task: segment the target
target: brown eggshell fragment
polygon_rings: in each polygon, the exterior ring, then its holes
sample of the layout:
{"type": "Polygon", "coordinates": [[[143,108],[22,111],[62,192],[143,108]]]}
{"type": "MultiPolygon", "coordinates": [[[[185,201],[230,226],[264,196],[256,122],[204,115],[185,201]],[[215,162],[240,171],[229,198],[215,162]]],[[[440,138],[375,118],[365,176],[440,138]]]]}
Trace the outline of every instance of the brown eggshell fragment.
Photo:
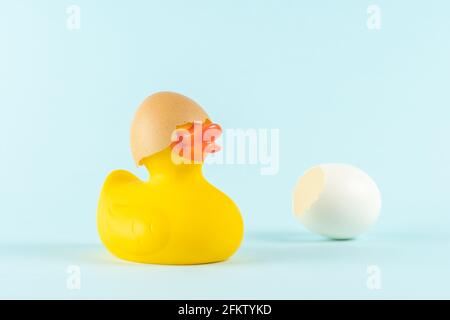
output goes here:
{"type": "Polygon", "coordinates": [[[134,159],[137,165],[142,165],[142,160],[147,157],[161,151],[170,145],[172,133],[178,126],[195,121],[205,121],[208,117],[207,113],[194,101],[187,97],[177,93],[169,92],[159,92],[146,98],[139,107],[134,118],[131,129],[131,148],[134,159]]]}

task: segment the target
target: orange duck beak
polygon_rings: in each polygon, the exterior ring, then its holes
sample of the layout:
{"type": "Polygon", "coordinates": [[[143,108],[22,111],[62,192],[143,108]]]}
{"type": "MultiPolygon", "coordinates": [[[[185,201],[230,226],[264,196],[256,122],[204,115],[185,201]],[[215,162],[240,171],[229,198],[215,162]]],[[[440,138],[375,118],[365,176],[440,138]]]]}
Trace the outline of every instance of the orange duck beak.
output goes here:
{"type": "Polygon", "coordinates": [[[214,123],[207,119],[204,123],[200,122],[195,122],[184,125],[176,129],[173,133],[171,147],[173,152],[179,156],[191,162],[203,162],[208,153],[215,153],[221,150],[220,146],[216,144],[217,139],[222,135],[222,129],[219,124],[214,123]]]}

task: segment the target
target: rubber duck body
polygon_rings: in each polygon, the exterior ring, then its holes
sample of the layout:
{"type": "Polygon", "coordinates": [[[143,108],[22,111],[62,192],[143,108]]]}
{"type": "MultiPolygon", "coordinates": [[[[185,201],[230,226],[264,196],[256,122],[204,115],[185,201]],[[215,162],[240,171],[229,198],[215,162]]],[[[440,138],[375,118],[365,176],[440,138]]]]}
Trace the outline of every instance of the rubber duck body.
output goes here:
{"type": "MultiPolygon", "coordinates": [[[[172,139],[164,149],[143,158],[150,148],[142,139],[133,140],[134,132],[140,121],[135,119],[132,132],[132,147],[136,162],[146,167],[150,176],[149,181],[142,181],[130,172],[123,170],[113,171],[105,181],[100,197],[97,218],[98,230],[102,241],[109,251],[120,258],[136,262],[158,264],[199,264],[217,262],[226,260],[239,248],[243,235],[243,221],[238,208],[230,198],[207,181],[202,174],[203,160],[207,153],[217,151],[217,147],[212,140],[202,144],[200,158],[195,158],[188,147],[175,151],[178,144],[173,139],[176,135],[172,134],[172,139]],[[147,151],[142,152],[140,144],[147,146],[147,151]]],[[[162,104],[186,106],[186,97],[172,93],[161,93],[154,95],[163,95],[162,104]]],[[[188,122],[182,121],[171,131],[185,130],[186,126],[193,126],[191,117],[188,122]]],[[[147,98],[141,107],[161,105],[161,101],[157,101],[147,98]]],[[[201,119],[203,131],[214,126],[208,119],[201,119]]],[[[138,110],[137,118],[141,117],[138,110]]],[[[188,103],[194,103],[189,98],[188,103]]]]}

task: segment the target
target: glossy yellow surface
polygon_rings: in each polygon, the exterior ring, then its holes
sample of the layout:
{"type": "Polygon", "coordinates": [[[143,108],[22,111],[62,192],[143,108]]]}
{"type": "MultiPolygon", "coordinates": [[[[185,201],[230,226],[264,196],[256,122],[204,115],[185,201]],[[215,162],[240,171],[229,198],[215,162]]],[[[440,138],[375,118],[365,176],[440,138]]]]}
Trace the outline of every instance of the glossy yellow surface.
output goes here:
{"type": "Polygon", "coordinates": [[[171,148],[169,147],[162,151],[142,160],[151,176],[148,182],[142,181],[131,173],[123,170],[114,171],[106,179],[100,197],[97,219],[99,233],[102,241],[109,251],[120,258],[137,262],[157,264],[197,264],[217,262],[226,260],[239,248],[243,235],[243,222],[238,208],[230,198],[208,182],[202,175],[202,164],[174,164],[171,157],[171,148]]]}

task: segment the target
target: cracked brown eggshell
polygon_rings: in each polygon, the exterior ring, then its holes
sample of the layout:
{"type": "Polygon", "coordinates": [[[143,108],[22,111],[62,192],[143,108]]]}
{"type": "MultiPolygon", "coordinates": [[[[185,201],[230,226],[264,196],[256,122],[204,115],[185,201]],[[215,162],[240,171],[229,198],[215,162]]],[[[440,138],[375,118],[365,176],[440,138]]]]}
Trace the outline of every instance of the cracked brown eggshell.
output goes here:
{"type": "Polygon", "coordinates": [[[170,145],[172,133],[178,126],[195,121],[199,121],[203,122],[209,118],[203,108],[190,98],[174,92],[159,92],[148,97],[142,102],[135,114],[131,129],[131,148],[134,160],[138,166],[142,164],[143,159],[163,150],[170,145]]]}

